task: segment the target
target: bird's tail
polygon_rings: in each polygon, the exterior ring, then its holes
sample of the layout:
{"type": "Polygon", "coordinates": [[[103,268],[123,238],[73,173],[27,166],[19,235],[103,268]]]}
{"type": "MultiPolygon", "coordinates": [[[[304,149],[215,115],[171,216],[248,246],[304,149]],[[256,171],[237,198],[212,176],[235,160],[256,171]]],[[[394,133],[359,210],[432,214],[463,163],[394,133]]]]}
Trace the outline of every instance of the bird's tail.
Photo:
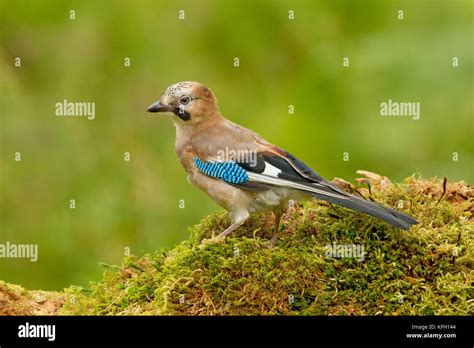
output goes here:
{"type": "Polygon", "coordinates": [[[316,198],[323,200],[360,212],[373,216],[386,222],[397,228],[406,229],[418,222],[415,219],[405,214],[371,201],[366,200],[350,194],[344,191],[338,187],[323,179],[319,182],[299,182],[252,173],[248,173],[248,177],[254,182],[268,184],[277,186],[290,188],[302,191],[316,198]]]}
{"type": "Polygon", "coordinates": [[[367,214],[382,220],[397,228],[405,229],[409,229],[411,225],[418,223],[415,219],[410,216],[377,203],[360,198],[352,195],[342,196],[341,197],[324,195],[322,194],[312,193],[313,197],[323,200],[348,208],[352,210],[367,214]]]}

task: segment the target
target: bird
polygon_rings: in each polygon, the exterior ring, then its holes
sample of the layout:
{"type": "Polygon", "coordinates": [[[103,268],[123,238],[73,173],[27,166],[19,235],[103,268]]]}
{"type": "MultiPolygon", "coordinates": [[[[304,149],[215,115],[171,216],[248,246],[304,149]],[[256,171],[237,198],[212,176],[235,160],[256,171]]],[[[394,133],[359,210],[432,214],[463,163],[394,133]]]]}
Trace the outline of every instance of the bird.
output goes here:
{"type": "Polygon", "coordinates": [[[413,217],[375,202],[350,194],[322,177],[302,161],[283,149],[267,141],[257,133],[225,118],[220,111],[214,93],[202,83],[193,81],[185,81],[170,85],[164,92],[159,99],[147,108],[148,113],[168,113],[176,128],[175,148],[178,158],[188,175],[188,181],[203,191],[228,212],[231,222],[229,226],[214,239],[222,240],[242,225],[252,214],[262,212],[273,212],[275,219],[270,243],[275,244],[281,218],[289,202],[317,198],[382,220],[396,228],[407,230],[418,222],[413,217]]]}

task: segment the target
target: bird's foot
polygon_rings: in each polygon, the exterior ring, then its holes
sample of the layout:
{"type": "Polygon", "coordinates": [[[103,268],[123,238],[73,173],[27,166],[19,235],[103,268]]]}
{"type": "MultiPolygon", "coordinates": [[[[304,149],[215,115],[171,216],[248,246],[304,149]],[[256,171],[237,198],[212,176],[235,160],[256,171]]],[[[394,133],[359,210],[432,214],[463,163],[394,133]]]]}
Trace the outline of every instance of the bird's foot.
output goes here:
{"type": "Polygon", "coordinates": [[[214,236],[214,237],[202,239],[200,244],[199,247],[202,248],[206,246],[206,245],[223,243],[225,242],[225,238],[220,237],[220,235],[216,236],[214,236]]]}
{"type": "Polygon", "coordinates": [[[271,248],[275,247],[277,241],[276,234],[275,236],[274,234],[268,242],[269,247],[271,248]]]}

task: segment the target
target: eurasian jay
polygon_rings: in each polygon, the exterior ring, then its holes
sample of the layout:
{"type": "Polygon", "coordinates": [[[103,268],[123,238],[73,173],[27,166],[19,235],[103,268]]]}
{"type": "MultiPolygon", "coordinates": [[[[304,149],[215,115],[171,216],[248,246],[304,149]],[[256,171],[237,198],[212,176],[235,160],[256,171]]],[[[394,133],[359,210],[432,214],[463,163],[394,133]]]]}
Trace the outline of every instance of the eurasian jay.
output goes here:
{"type": "Polygon", "coordinates": [[[253,212],[274,211],[275,221],[271,242],[275,242],[282,212],[290,200],[301,200],[309,197],[324,200],[380,219],[397,228],[406,229],[417,223],[415,219],[405,214],[384,206],[347,193],[323,178],[300,160],[284,150],[268,142],[256,133],[224,118],[218,108],[215,96],[206,86],[200,83],[187,81],[174,84],[168,87],[160,99],[148,108],[149,112],[166,112],[173,113],[172,118],[176,128],[176,139],[175,148],[180,161],[187,172],[189,181],[209,195],[215,202],[228,211],[232,224],[217,237],[223,239],[246,221],[253,212]]]}

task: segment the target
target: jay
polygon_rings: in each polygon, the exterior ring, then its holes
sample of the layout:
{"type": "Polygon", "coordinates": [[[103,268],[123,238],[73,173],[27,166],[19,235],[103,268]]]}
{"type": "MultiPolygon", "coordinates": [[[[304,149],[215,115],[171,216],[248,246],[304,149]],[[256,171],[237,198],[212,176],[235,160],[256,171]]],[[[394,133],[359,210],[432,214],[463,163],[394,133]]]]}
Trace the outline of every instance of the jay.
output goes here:
{"type": "Polygon", "coordinates": [[[245,222],[252,213],[270,211],[276,216],[271,242],[275,242],[281,216],[289,201],[315,198],[339,205],[378,218],[397,228],[406,229],[418,222],[410,216],[379,204],[350,194],[326,180],[300,160],[286,151],[268,142],[256,133],[224,118],[218,108],[216,98],[209,88],[201,83],[186,81],[169,86],[158,101],[149,106],[147,112],[160,113],[172,113],[172,119],[176,128],[176,152],[181,163],[188,174],[188,180],[207,194],[219,205],[228,211],[232,224],[217,237],[222,240],[245,222]]]}

